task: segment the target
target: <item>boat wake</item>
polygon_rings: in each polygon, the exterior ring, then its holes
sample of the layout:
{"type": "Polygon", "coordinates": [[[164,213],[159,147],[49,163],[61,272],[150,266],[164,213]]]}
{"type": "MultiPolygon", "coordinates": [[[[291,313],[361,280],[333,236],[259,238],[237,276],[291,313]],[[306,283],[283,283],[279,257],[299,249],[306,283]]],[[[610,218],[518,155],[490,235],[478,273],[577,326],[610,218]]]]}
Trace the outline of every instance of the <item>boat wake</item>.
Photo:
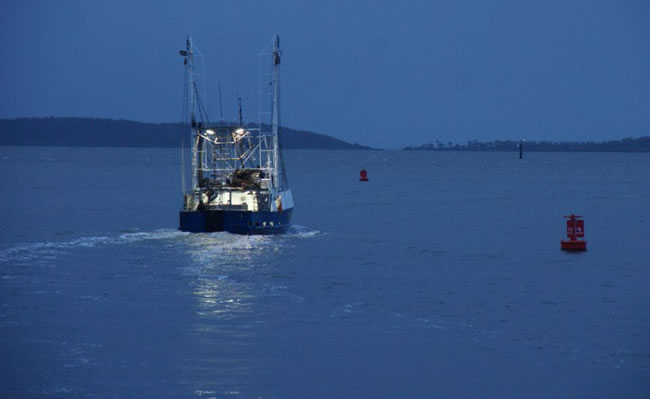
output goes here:
{"type": "Polygon", "coordinates": [[[304,226],[293,224],[288,230],[285,236],[293,236],[301,238],[309,238],[324,234],[322,231],[314,230],[304,226]]]}
{"type": "Polygon", "coordinates": [[[64,241],[49,241],[14,244],[0,247],[0,263],[40,261],[46,261],[51,260],[61,255],[80,249],[94,248],[102,246],[135,244],[145,242],[167,241],[171,244],[185,245],[189,247],[190,251],[202,257],[212,257],[216,255],[241,254],[251,254],[268,249],[270,247],[276,248],[282,245],[283,240],[294,238],[308,238],[323,234],[319,231],[296,225],[291,227],[286,234],[269,236],[255,235],[251,236],[231,234],[226,232],[193,234],[172,229],[159,229],[147,232],[129,231],[118,234],[97,236],[81,237],[64,241]]]}
{"type": "Polygon", "coordinates": [[[60,253],[81,248],[91,248],[103,245],[118,245],[132,243],[147,240],[151,240],[172,239],[190,234],[175,230],[167,229],[161,229],[150,232],[125,233],[114,236],[98,236],[82,237],[65,241],[49,241],[41,242],[16,244],[0,248],[0,261],[9,261],[13,259],[26,260],[33,258],[45,256],[53,256],[60,253]]]}
{"type": "Polygon", "coordinates": [[[118,243],[138,242],[148,240],[169,240],[176,239],[180,237],[184,237],[190,235],[190,233],[184,232],[179,231],[174,229],[161,229],[150,232],[129,232],[119,235],[118,239],[118,243]]]}

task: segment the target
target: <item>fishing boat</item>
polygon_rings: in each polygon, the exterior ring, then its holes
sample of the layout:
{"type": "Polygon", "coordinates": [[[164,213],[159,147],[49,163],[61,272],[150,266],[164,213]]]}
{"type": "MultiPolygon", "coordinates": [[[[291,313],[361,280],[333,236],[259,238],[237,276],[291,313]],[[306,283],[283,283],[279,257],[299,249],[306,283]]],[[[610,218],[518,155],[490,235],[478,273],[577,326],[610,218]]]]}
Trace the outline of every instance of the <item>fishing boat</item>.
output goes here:
{"type": "Polygon", "coordinates": [[[237,234],[273,234],[286,232],[290,225],[294,205],[286,174],[279,144],[280,124],[280,67],[281,57],[279,36],[275,35],[260,55],[260,59],[270,61],[265,67],[270,67],[270,72],[260,73],[259,122],[256,127],[247,127],[242,118],[241,99],[239,103],[239,122],[208,122],[194,78],[194,50],[191,37],[186,38],[186,48],[180,51],[186,67],[187,95],[187,107],[189,116],[191,165],[191,186],[187,189],[183,186],[183,205],[180,214],[179,230],[189,232],[216,232],[225,231],[237,234]]]}

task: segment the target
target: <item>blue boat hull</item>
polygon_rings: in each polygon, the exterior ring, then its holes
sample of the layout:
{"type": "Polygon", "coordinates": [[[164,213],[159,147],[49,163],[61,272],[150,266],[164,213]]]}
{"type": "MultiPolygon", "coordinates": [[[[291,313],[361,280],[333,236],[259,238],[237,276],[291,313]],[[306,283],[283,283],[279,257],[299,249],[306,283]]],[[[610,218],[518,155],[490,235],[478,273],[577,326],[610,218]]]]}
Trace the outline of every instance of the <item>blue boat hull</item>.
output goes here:
{"type": "Polygon", "coordinates": [[[257,234],[277,234],[286,232],[289,229],[293,208],[279,212],[262,211],[258,212],[231,210],[213,210],[191,211],[181,211],[179,217],[180,221],[179,230],[189,232],[216,232],[225,231],[236,234],[244,234],[248,235],[257,234]]]}

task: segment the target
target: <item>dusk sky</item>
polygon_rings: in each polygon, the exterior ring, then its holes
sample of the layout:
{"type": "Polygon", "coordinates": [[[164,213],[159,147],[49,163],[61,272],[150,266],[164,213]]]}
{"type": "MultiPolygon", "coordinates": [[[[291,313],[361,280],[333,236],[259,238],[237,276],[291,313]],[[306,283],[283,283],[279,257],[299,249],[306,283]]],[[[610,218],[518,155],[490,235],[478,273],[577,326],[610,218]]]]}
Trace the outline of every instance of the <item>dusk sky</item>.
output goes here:
{"type": "Polygon", "coordinates": [[[283,53],[282,86],[283,124],[377,147],[394,148],[431,142],[506,139],[547,140],[604,140],[650,135],[650,1],[583,0],[579,1],[317,1],[6,1],[0,2],[0,49],[4,57],[0,71],[0,118],[39,116],[86,116],[154,122],[180,122],[182,112],[183,62],[178,53],[189,34],[204,55],[209,108],[212,118],[218,118],[217,83],[221,82],[225,117],[235,120],[237,95],[243,98],[245,119],[257,122],[258,54],[276,32],[280,34],[283,53]]]}

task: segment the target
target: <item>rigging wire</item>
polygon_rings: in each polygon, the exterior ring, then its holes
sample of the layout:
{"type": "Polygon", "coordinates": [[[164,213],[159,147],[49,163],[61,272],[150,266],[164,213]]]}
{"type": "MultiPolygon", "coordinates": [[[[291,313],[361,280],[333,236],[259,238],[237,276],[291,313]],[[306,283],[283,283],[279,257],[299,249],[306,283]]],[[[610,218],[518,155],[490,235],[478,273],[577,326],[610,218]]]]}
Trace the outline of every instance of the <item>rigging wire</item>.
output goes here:
{"type": "Polygon", "coordinates": [[[187,73],[185,73],[183,83],[183,91],[181,113],[181,120],[179,125],[181,132],[181,185],[183,196],[186,192],[185,171],[185,159],[184,140],[186,132],[185,131],[186,127],[185,124],[187,120],[188,107],[188,103],[187,82],[188,78],[187,73]]]}
{"type": "Polygon", "coordinates": [[[202,101],[197,89],[196,83],[195,81],[193,85],[194,87],[194,95],[195,93],[197,107],[199,111],[199,115],[200,119],[204,122],[209,122],[209,118],[206,110],[205,109],[203,105],[203,101],[202,101]]]}

